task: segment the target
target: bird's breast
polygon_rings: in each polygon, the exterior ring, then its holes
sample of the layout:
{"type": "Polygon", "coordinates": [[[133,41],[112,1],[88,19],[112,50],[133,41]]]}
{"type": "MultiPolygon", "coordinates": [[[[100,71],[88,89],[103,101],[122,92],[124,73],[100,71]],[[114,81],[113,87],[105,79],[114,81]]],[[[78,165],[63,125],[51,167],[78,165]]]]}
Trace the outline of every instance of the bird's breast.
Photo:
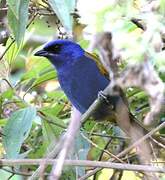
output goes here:
{"type": "Polygon", "coordinates": [[[80,59],[75,63],[70,66],[65,67],[63,70],[58,73],[59,80],[61,87],[64,91],[68,98],[75,107],[82,113],[84,113],[94,101],[97,97],[98,96],[98,92],[102,90],[108,85],[109,81],[101,74],[96,65],[94,61],[85,57],[84,57],[80,59]]]}

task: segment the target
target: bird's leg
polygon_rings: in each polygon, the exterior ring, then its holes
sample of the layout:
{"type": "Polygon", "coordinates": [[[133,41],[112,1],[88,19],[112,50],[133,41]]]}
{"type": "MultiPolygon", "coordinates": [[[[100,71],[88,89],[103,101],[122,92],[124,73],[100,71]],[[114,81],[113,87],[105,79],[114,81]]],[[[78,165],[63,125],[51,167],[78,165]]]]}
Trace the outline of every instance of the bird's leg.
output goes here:
{"type": "Polygon", "coordinates": [[[109,96],[104,93],[103,91],[99,91],[98,93],[98,97],[101,101],[105,102],[108,106],[110,106],[113,111],[114,108],[114,104],[112,104],[112,102],[110,100],[109,96]]]}

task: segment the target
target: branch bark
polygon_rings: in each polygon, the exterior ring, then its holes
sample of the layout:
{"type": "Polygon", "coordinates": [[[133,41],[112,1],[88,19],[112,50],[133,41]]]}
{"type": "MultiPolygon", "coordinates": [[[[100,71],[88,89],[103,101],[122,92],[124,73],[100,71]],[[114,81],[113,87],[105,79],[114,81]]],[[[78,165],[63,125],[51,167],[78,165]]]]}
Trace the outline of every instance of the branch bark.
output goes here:
{"type": "MultiPolygon", "coordinates": [[[[64,163],[64,165],[71,166],[78,166],[89,167],[93,167],[108,168],[125,170],[136,171],[141,171],[154,172],[165,173],[165,168],[163,167],[155,167],[147,165],[138,165],[118,163],[107,162],[99,161],[80,160],[65,160],[64,163]]],[[[23,165],[38,165],[42,163],[44,160],[47,165],[52,165],[57,163],[58,161],[58,159],[11,159],[13,160],[5,159],[0,160],[1,166],[6,166],[23,165]]]]}

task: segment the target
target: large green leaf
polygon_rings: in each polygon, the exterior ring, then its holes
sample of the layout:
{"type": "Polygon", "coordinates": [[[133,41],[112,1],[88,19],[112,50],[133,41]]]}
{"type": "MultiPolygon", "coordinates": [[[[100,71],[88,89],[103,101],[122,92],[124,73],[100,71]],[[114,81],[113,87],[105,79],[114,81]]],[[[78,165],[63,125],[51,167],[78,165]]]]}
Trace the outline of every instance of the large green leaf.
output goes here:
{"type": "Polygon", "coordinates": [[[49,3],[59,19],[64,27],[65,27],[66,30],[70,32],[72,31],[72,27],[73,19],[71,15],[71,13],[73,13],[76,3],[76,1],[74,0],[48,0],[49,3]]]}
{"type": "Polygon", "coordinates": [[[19,14],[20,2],[22,1],[18,0],[7,0],[7,3],[9,7],[12,11],[14,15],[15,15],[18,20],[19,18],[19,14]]]}
{"type": "Polygon", "coordinates": [[[19,156],[20,151],[21,147],[22,144],[27,137],[30,131],[32,124],[32,120],[35,118],[36,114],[36,109],[33,107],[26,107],[28,108],[21,109],[13,113],[11,117],[9,119],[5,127],[4,128],[4,132],[3,132],[5,136],[3,136],[3,143],[5,150],[7,159],[8,158],[18,158],[19,156]]]}
{"type": "Polygon", "coordinates": [[[8,12],[8,22],[13,34],[14,34],[14,36],[16,40],[18,46],[20,45],[24,37],[25,32],[27,23],[28,21],[28,10],[29,0],[23,0],[21,1],[20,1],[19,5],[17,5],[16,9],[18,9],[18,16],[17,18],[16,13],[13,12],[14,7],[13,9],[13,6],[11,10],[11,8],[9,5],[8,12]]]}

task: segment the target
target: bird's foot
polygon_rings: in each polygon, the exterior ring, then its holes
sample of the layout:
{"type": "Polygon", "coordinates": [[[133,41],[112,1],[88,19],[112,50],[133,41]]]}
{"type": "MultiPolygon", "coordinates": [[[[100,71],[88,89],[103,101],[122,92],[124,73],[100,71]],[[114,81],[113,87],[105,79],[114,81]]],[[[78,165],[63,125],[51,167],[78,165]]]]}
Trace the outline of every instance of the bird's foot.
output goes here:
{"type": "Polygon", "coordinates": [[[110,100],[108,96],[109,95],[104,94],[104,92],[103,91],[99,91],[98,94],[98,99],[99,97],[102,101],[106,102],[107,105],[112,107],[110,108],[113,109],[114,109],[114,106],[110,100]]]}

